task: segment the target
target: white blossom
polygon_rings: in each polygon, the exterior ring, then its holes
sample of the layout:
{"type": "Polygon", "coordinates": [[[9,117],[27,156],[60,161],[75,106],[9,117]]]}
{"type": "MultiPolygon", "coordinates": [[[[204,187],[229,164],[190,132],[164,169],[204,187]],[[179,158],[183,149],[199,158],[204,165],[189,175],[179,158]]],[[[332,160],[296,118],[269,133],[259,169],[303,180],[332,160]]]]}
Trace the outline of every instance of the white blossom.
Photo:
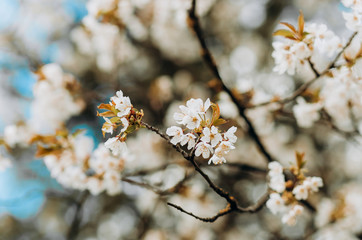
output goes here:
{"type": "Polygon", "coordinates": [[[209,158],[210,154],[213,151],[211,145],[205,142],[202,141],[200,142],[196,145],[196,149],[195,154],[196,156],[200,156],[202,153],[202,157],[206,159],[209,158]]]}
{"type": "Polygon", "coordinates": [[[29,145],[29,141],[33,135],[34,134],[30,127],[28,125],[24,124],[14,124],[12,125],[7,125],[4,130],[4,140],[10,147],[14,147],[17,145],[22,146],[20,147],[25,147],[29,145]]]}
{"type": "Polygon", "coordinates": [[[312,127],[313,123],[320,119],[319,109],[320,110],[321,110],[323,106],[323,104],[319,102],[320,103],[306,103],[305,101],[302,97],[298,97],[297,100],[297,105],[293,105],[293,112],[296,118],[298,125],[301,127],[307,128],[312,127]]]}
{"type": "Polygon", "coordinates": [[[221,151],[225,153],[228,153],[230,150],[235,149],[235,148],[231,142],[227,141],[221,141],[217,148],[218,151],[221,151]]]}
{"type": "Polygon", "coordinates": [[[120,119],[123,126],[123,128],[121,129],[121,133],[122,132],[126,131],[129,125],[129,122],[127,118],[123,117],[120,119]]]}
{"type": "Polygon", "coordinates": [[[195,135],[191,133],[187,133],[182,136],[181,144],[182,146],[186,144],[188,144],[187,149],[189,150],[193,148],[196,144],[196,140],[195,142],[196,137],[195,135]]]}
{"type": "Polygon", "coordinates": [[[132,106],[131,102],[129,97],[127,97],[123,96],[123,92],[120,90],[116,92],[116,96],[111,97],[111,101],[115,104],[115,108],[120,111],[117,114],[118,117],[122,117],[126,116],[130,113],[132,106]]]}
{"type": "Polygon", "coordinates": [[[107,122],[105,123],[104,123],[102,127],[102,131],[108,133],[113,134],[114,128],[114,124],[107,118],[103,117],[103,119],[107,122]]]}
{"type": "Polygon", "coordinates": [[[269,170],[268,175],[271,177],[278,176],[283,174],[283,168],[281,164],[275,161],[271,162],[268,165],[269,170]]]}
{"type": "Polygon", "coordinates": [[[237,141],[237,137],[235,135],[236,130],[237,132],[237,128],[234,126],[231,127],[223,134],[224,138],[232,143],[235,143],[237,141]]]}
{"type": "Polygon", "coordinates": [[[274,176],[270,178],[269,185],[271,189],[277,191],[275,192],[281,193],[285,191],[285,179],[284,175],[281,174],[281,175],[274,176]]]}
{"type": "Polygon", "coordinates": [[[293,191],[292,191],[294,195],[297,200],[306,200],[308,197],[308,187],[306,185],[302,184],[303,185],[299,185],[295,187],[294,187],[293,191]]]}
{"type": "Polygon", "coordinates": [[[171,126],[173,127],[169,127],[166,131],[166,134],[173,137],[172,138],[170,141],[171,143],[175,145],[180,142],[182,141],[183,134],[183,130],[181,128],[176,126],[171,126]]]}
{"type": "Polygon", "coordinates": [[[186,102],[186,105],[190,110],[202,115],[206,113],[206,112],[209,108],[211,105],[210,99],[209,98],[203,103],[202,99],[194,99],[192,98],[186,102]]]}
{"type": "Polygon", "coordinates": [[[110,149],[115,156],[119,156],[123,154],[127,151],[126,143],[122,142],[116,137],[111,137],[113,138],[109,138],[104,144],[106,148],[110,149]]]}
{"type": "Polygon", "coordinates": [[[212,126],[211,129],[207,127],[204,128],[202,133],[203,133],[204,136],[200,139],[203,141],[209,143],[211,143],[211,146],[214,147],[222,140],[222,137],[218,130],[219,129],[214,126],[212,126]]]}
{"type": "Polygon", "coordinates": [[[304,185],[309,189],[314,192],[318,192],[320,187],[323,187],[323,180],[319,177],[308,177],[303,181],[303,185],[304,185]]]}
{"type": "Polygon", "coordinates": [[[212,163],[211,162],[215,164],[215,165],[219,164],[226,163],[226,159],[224,157],[225,153],[222,151],[218,149],[216,149],[215,152],[211,158],[209,159],[208,164],[212,163]]]}
{"type": "Polygon", "coordinates": [[[303,212],[304,208],[302,206],[298,205],[295,205],[288,211],[289,212],[282,217],[282,222],[288,225],[293,226],[296,224],[296,220],[297,216],[301,215],[303,212]]]}
{"type": "Polygon", "coordinates": [[[271,193],[267,202],[266,203],[267,208],[274,214],[276,214],[280,212],[284,212],[286,209],[285,202],[280,195],[281,194],[275,193],[271,193]]]}

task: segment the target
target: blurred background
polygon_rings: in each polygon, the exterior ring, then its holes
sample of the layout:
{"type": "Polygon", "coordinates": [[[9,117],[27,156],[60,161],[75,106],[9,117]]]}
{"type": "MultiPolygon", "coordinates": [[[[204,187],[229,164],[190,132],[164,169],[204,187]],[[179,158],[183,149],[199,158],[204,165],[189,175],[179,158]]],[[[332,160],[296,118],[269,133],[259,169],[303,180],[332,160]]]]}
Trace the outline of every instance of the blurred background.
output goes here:
{"type": "MultiPolygon", "coordinates": [[[[273,108],[268,106],[247,111],[259,134],[272,155],[286,166],[294,162],[294,151],[305,152],[309,174],[322,177],[326,185],[311,202],[318,212],[306,211],[294,227],[285,226],[266,208],[255,214],[230,214],[219,219],[214,223],[204,223],[167,206],[166,202],[173,202],[200,216],[211,217],[226,205],[224,200],[211,191],[206,184],[183,159],[155,134],[141,129],[126,140],[133,158],[125,167],[123,175],[165,189],[173,186],[183,179],[183,185],[172,193],[161,195],[123,181],[121,194],[112,197],[104,193],[95,196],[82,191],[65,188],[52,177],[42,160],[34,157],[35,147],[15,139],[10,151],[0,145],[1,170],[0,175],[0,239],[238,239],[296,239],[315,238],[327,232],[324,239],[360,239],[362,231],[362,189],[361,180],[362,162],[361,145],[342,133],[334,131],[326,124],[315,124],[312,128],[299,129],[293,116],[272,112],[273,108]],[[318,207],[322,200],[333,202],[339,196],[354,191],[359,213],[340,227],[331,227],[333,221],[320,220],[329,214],[318,207]]],[[[52,133],[59,125],[50,124],[44,115],[56,110],[62,116],[62,110],[51,104],[39,109],[37,97],[33,90],[38,80],[37,70],[45,64],[58,63],[65,73],[73,75],[80,85],[79,97],[84,103],[82,110],[63,117],[62,121],[70,131],[86,129],[85,135],[90,138],[95,146],[104,141],[101,130],[104,119],[97,117],[97,105],[105,103],[120,89],[131,99],[133,106],[146,112],[143,120],[163,130],[174,124],[173,113],[190,98],[209,98],[219,104],[222,116],[229,120],[228,126],[238,125],[237,150],[227,158],[229,164],[213,167],[200,159],[201,165],[214,180],[237,197],[244,207],[254,203],[267,189],[265,160],[245,131],[245,124],[227,95],[222,92],[216,93],[209,88],[213,77],[201,58],[198,41],[185,22],[190,0],[119,0],[117,24],[98,25],[87,18],[91,10],[86,0],[0,0],[0,137],[6,139],[12,130],[9,126],[26,124],[31,131],[40,134],[52,133]],[[241,164],[253,165],[257,170],[241,168],[241,164]]],[[[207,43],[227,85],[243,93],[252,93],[254,103],[266,101],[276,96],[287,97],[310,76],[296,76],[280,75],[272,71],[274,64],[272,57],[272,34],[278,26],[279,21],[286,21],[295,25],[301,9],[307,22],[324,23],[345,41],[352,33],[346,29],[342,13],[345,9],[338,0],[199,0],[197,7],[207,43]]],[[[20,138],[26,135],[26,130],[17,129],[15,135],[20,138]]]]}

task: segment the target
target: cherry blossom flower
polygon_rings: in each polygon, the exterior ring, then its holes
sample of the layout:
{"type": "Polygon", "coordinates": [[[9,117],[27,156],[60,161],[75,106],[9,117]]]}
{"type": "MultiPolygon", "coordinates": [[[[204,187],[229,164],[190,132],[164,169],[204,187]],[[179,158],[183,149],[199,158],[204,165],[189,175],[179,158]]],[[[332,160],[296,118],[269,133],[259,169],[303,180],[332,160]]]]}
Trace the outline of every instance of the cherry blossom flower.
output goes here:
{"type": "Polygon", "coordinates": [[[110,149],[115,156],[119,156],[123,154],[126,150],[127,151],[126,143],[119,141],[120,140],[116,137],[111,137],[113,138],[109,138],[104,144],[106,148],[110,149]]]}
{"type": "Polygon", "coordinates": [[[205,114],[208,109],[211,105],[210,99],[209,98],[203,103],[202,99],[196,99],[192,98],[186,102],[186,106],[192,111],[196,112],[198,114],[205,114]]]}
{"type": "Polygon", "coordinates": [[[297,204],[298,205],[293,206],[289,212],[282,217],[282,222],[288,225],[293,226],[296,224],[296,220],[297,216],[301,215],[303,213],[304,209],[302,206],[297,204]]]}
{"type": "Polygon", "coordinates": [[[274,214],[276,214],[280,212],[284,212],[286,209],[285,202],[280,195],[281,194],[275,193],[271,193],[269,197],[269,199],[266,203],[267,208],[274,214]]]}
{"type": "Polygon", "coordinates": [[[293,193],[294,194],[296,199],[299,200],[306,200],[308,197],[308,188],[304,185],[299,185],[295,187],[294,186],[293,193]]]}
{"type": "Polygon", "coordinates": [[[320,118],[319,110],[321,110],[323,106],[324,105],[320,102],[316,103],[306,103],[306,102],[303,97],[298,97],[297,100],[297,105],[293,105],[293,112],[296,118],[298,125],[301,127],[307,128],[312,127],[313,123],[319,120],[320,118]]]}
{"type": "Polygon", "coordinates": [[[279,193],[281,193],[285,191],[285,179],[284,175],[277,175],[272,177],[271,176],[269,184],[270,188],[274,190],[279,193]]]}
{"type": "Polygon", "coordinates": [[[183,134],[183,130],[179,127],[175,126],[173,126],[171,127],[166,130],[166,134],[173,137],[172,138],[170,141],[171,143],[175,145],[180,142],[182,141],[183,134]]]}
{"type": "Polygon", "coordinates": [[[278,176],[283,174],[283,168],[281,164],[275,161],[271,162],[268,165],[269,170],[268,175],[271,177],[278,176]]]}
{"type": "Polygon", "coordinates": [[[128,122],[127,118],[124,117],[120,119],[123,126],[123,128],[121,129],[121,133],[122,132],[126,131],[129,125],[129,120],[128,122]]]}
{"type": "Polygon", "coordinates": [[[216,149],[214,155],[209,159],[208,164],[212,163],[211,162],[215,164],[215,165],[219,164],[226,163],[226,158],[225,160],[224,155],[225,153],[219,149],[216,149]]]}
{"type": "Polygon", "coordinates": [[[113,134],[114,128],[114,124],[107,118],[103,117],[103,118],[106,122],[103,124],[102,129],[103,132],[113,134]]]}
{"type": "Polygon", "coordinates": [[[237,128],[234,126],[233,126],[229,128],[223,135],[225,139],[232,143],[235,143],[237,141],[237,137],[235,135],[236,130],[237,132],[237,128]]]}
{"type": "Polygon", "coordinates": [[[214,147],[222,140],[222,137],[218,130],[219,129],[214,126],[212,126],[211,129],[207,127],[204,128],[202,133],[205,135],[200,139],[203,141],[209,143],[211,143],[211,146],[214,147]]]}
{"type": "Polygon", "coordinates": [[[111,96],[111,101],[114,102],[115,106],[116,109],[120,111],[117,115],[119,117],[127,116],[130,113],[132,106],[131,102],[129,97],[125,97],[123,96],[123,92],[120,90],[116,92],[116,96],[112,97],[111,96]]]}
{"type": "Polygon", "coordinates": [[[235,148],[231,142],[227,141],[221,141],[217,148],[219,152],[220,151],[221,151],[225,153],[228,153],[230,150],[235,149],[235,148]]]}
{"type": "Polygon", "coordinates": [[[195,154],[196,156],[200,156],[202,153],[202,157],[206,159],[209,158],[210,154],[213,150],[212,151],[212,146],[209,144],[205,142],[202,141],[200,142],[196,145],[196,149],[195,154]]]}
{"type": "Polygon", "coordinates": [[[195,142],[196,136],[194,134],[188,133],[182,136],[181,144],[182,146],[186,144],[187,142],[188,144],[187,149],[189,150],[193,148],[196,144],[196,140],[195,142]]]}
{"type": "Polygon", "coordinates": [[[318,192],[320,187],[323,187],[323,180],[319,177],[308,177],[304,180],[303,185],[304,185],[309,189],[314,192],[318,192]]]}

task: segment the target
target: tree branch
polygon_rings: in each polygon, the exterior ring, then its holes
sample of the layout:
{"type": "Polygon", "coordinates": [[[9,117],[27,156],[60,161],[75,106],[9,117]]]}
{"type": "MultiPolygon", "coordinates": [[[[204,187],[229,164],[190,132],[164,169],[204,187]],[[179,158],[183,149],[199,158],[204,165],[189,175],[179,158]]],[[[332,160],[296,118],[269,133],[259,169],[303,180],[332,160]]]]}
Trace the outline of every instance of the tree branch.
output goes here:
{"type": "Polygon", "coordinates": [[[252,123],[245,113],[246,108],[242,105],[240,103],[229,88],[225,85],[219,73],[218,67],[215,63],[214,59],[208,48],[206,44],[200,24],[199,19],[196,13],[196,0],[192,0],[192,5],[188,12],[188,23],[190,27],[196,35],[200,45],[201,49],[201,54],[204,61],[212,72],[213,74],[221,85],[223,90],[229,95],[231,99],[237,107],[240,115],[245,121],[248,127],[248,132],[249,134],[256,144],[258,148],[267,160],[269,162],[273,161],[271,156],[264,146],[256,132],[254,127],[252,123]]]}
{"type": "Polygon", "coordinates": [[[75,210],[74,217],[67,234],[67,239],[71,240],[76,239],[77,236],[79,232],[80,223],[81,223],[82,214],[83,206],[85,202],[89,195],[88,191],[83,193],[82,192],[79,201],[75,203],[75,210]]]}
{"type": "Polygon", "coordinates": [[[223,209],[218,212],[215,216],[211,217],[200,217],[196,215],[191,212],[189,212],[185,210],[181,207],[175,204],[168,202],[167,205],[171,206],[182,212],[191,216],[201,221],[206,222],[213,222],[217,220],[218,218],[234,211],[234,210],[231,209],[229,204],[223,209]]]}

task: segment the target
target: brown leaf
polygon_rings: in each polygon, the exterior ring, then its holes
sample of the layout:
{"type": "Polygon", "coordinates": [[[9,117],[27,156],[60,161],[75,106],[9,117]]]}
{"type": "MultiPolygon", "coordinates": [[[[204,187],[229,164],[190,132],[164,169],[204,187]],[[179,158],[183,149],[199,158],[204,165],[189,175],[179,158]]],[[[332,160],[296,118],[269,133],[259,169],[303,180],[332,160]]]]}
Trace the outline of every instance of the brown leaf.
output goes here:
{"type": "Polygon", "coordinates": [[[287,27],[294,33],[298,33],[294,26],[286,22],[281,22],[279,23],[287,27]]]}
{"type": "Polygon", "coordinates": [[[213,124],[215,126],[217,126],[227,123],[227,120],[220,118],[216,120],[215,120],[213,124]]]}
{"type": "Polygon", "coordinates": [[[113,110],[111,105],[109,104],[105,104],[103,103],[101,104],[96,108],[100,109],[104,109],[112,111],[113,110]]]}
{"type": "Polygon", "coordinates": [[[107,111],[102,113],[97,112],[97,116],[106,117],[112,117],[117,116],[111,111],[107,111]]]}
{"type": "Polygon", "coordinates": [[[296,35],[288,30],[282,29],[279,30],[275,31],[273,34],[273,36],[280,36],[288,38],[294,40],[296,40],[295,36],[296,35]]]}
{"type": "Polygon", "coordinates": [[[304,16],[302,11],[300,9],[300,14],[298,18],[298,22],[299,34],[301,36],[303,36],[304,30],[304,16]]]}

